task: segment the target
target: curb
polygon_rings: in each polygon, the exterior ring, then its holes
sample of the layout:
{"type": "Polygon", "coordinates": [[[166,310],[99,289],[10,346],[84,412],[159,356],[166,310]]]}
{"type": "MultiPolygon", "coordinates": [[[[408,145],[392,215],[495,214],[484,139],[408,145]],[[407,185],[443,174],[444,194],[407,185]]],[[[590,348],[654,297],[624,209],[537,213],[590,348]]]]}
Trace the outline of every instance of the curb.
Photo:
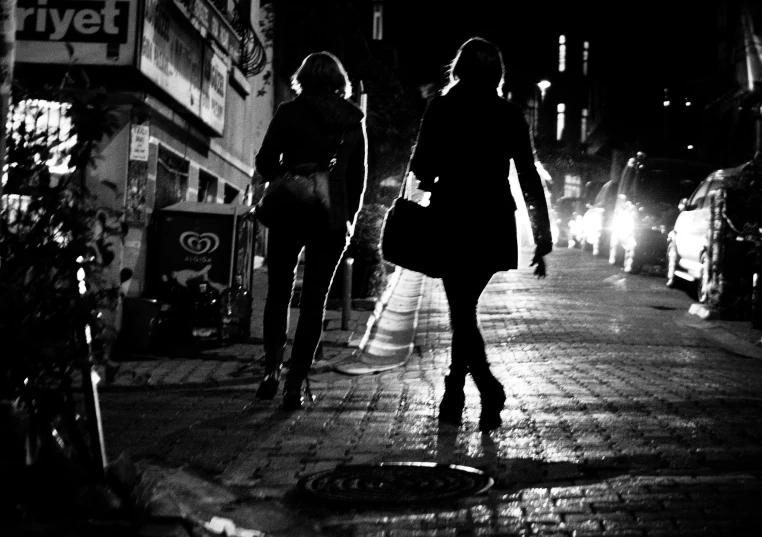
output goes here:
{"type": "Polygon", "coordinates": [[[347,347],[356,347],[349,356],[341,356],[332,360],[313,365],[311,373],[315,374],[335,371],[335,366],[364,352],[375,324],[381,316],[387,305],[397,285],[402,269],[397,266],[391,276],[384,291],[376,301],[373,311],[366,323],[366,327],[363,335],[359,342],[355,343],[350,339],[347,343],[347,347]]]}

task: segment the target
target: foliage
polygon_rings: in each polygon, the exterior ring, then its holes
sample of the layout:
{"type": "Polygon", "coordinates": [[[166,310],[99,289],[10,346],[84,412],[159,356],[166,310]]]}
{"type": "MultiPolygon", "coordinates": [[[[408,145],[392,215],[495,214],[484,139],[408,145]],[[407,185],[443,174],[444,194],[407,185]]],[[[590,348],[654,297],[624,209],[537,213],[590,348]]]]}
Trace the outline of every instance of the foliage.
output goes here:
{"type": "Polygon", "coordinates": [[[44,452],[57,437],[58,447],[68,444],[71,458],[86,464],[89,457],[75,402],[74,385],[93,357],[93,353],[107,334],[103,312],[115,308],[119,284],[105,281],[103,267],[114,255],[104,246],[107,236],[122,233],[121,225],[111,223],[119,216],[109,207],[102,206],[88,188],[87,172],[97,156],[96,145],[115,130],[116,116],[107,105],[105,91],[90,89],[87,77],[70,70],[60,85],[31,89],[15,84],[13,98],[16,111],[7,131],[7,181],[3,186],[0,208],[0,337],[5,349],[0,366],[0,400],[12,401],[26,417],[31,445],[29,458],[44,452]],[[61,174],[52,172],[48,162],[68,163],[61,174]],[[45,103],[65,103],[65,106],[49,108],[45,103]],[[71,128],[62,127],[69,119],[71,128]]]}

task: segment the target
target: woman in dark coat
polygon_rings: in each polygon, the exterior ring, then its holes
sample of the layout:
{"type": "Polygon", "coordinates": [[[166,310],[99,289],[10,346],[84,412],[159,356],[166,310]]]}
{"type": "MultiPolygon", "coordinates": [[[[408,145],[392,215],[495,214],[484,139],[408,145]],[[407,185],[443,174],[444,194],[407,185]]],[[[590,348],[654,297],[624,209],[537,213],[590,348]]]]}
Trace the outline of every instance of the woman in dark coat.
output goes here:
{"type": "Polygon", "coordinates": [[[269,126],[255,160],[257,170],[268,183],[285,170],[306,175],[318,170],[331,170],[328,188],[330,210],[305,213],[287,224],[273,225],[269,228],[267,261],[268,271],[268,289],[264,311],[263,334],[265,353],[265,376],[257,392],[259,399],[272,399],[277,392],[287,337],[290,305],[300,253],[304,247],[304,271],[300,302],[300,312],[291,352],[291,360],[283,391],[283,407],[288,410],[300,409],[304,402],[302,389],[321,338],[327,297],[336,270],[351,237],[366,186],[367,172],[366,157],[367,145],[363,112],[347,99],[351,94],[351,86],[346,72],[340,61],[327,51],[307,55],[292,78],[292,86],[297,94],[296,98],[279,106],[269,126]]]}
{"type": "Polygon", "coordinates": [[[477,302],[495,272],[517,268],[518,253],[515,205],[508,178],[512,159],[518,174],[520,185],[529,213],[536,248],[532,265],[538,265],[538,275],[544,275],[543,257],[553,249],[547,205],[542,183],[536,168],[528,127],[520,109],[500,96],[505,71],[501,53],[492,43],[480,38],[472,38],[461,46],[450,67],[450,85],[430,101],[423,117],[411,162],[411,170],[419,182],[419,188],[430,192],[430,208],[437,214],[447,241],[457,255],[447,260],[447,271],[442,279],[449,305],[452,334],[451,365],[445,380],[445,392],[439,408],[439,421],[459,424],[465,403],[464,388],[466,375],[470,373],[480,393],[481,404],[480,429],[487,432],[500,426],[505,397],[503,387],[490,370],[477,317],[477,302]]]}

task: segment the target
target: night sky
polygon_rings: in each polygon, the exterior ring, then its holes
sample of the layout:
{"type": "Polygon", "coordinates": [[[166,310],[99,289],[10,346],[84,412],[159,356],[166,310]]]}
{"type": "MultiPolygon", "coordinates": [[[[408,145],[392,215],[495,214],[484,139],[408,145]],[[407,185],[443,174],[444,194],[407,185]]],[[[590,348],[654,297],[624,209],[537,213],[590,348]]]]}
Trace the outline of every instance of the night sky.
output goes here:
{"type": "Polygon", "coordinates": [[[460,44],[469,37],[478,35],[494,41],[501,46],[509,75],[539,80],[554,66],[557,56],[557,39],[560,34],[576,35],[591,42],[591,62],[595,62],[600,72],[612,75],[678,78],[702,76],[716,50],[714,42],[715,9],[712,2],[656,1],[648,0],[635,3],[615,2],[552,2],[540,0],[525,3],[519,2],[472,0],[455,4],[429,0],[417,0],[409,2],[386,2],[386,25],[391,39],[399,43],[402,74],[418,82],[440,76],[460,44]]]}

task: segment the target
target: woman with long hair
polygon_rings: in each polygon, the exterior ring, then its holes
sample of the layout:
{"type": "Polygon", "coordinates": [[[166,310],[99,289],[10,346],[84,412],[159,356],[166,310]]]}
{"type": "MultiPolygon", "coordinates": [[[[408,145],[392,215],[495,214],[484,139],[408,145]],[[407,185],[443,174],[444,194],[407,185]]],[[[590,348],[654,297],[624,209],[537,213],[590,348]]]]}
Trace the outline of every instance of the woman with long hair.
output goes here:
{"type": "Polygon", "coordinates": [[[465,403],[464,388],[466,377],[469,373],[479,390],[481,403],[480,430],[489,431],[499,427],[506,396],[502,385],[491,372],[477,315],[478,299],[496,272],[518,268],[518,250],[515,212],[516,204],[511,193],[509,178],[511,160],[515,166],[530,219],[535,246],[532,264],[537,266],[536,274],[544,276],[543,257],[553,249],[547,205],[542,183],[535,166],[532,143],[527,124],[520,109],[501,97],[505,71],[501,53],[495,44],[475,36],[461,46],[449,67],[449,83],[440,94],[431,99],[422,119],[410,166],[420,189],[430,192],[430,208],[437,216],[444,237],[457,246],[457,255],[449,260],[442,279],[449,306],[452,342],[449,372],[445,379],[445,392],[439,407],[440,422],[460,424],[465,403]]]}
{"type": "Polygon", "coordinates": [[[303,387],[321,339],[327,296],[337,268],[352,235],[365,190],[367,175],[367,143],[363,112],[349,100],[352,90],[348,76],[340,60],[328,51],[307,55],[292,77],[292,85],[297,97],[278,106],[255,159],[256,169],[268,183],[285,171],[305,175],[331,169],[328,184],[328,204],[326,210],[306,211],[288,223],[270,226],[267,252],[268,286],[263,322],[263,334],[265,353],[265,376],[257,391],[257,398],[269,400],[276,396],[287,340],[290,306],[300,254],[304,248],[304,273],[299,306],[300,310],[283,391],[283,408],[289,410],[301,409],[304,403],[303,387]]]}

